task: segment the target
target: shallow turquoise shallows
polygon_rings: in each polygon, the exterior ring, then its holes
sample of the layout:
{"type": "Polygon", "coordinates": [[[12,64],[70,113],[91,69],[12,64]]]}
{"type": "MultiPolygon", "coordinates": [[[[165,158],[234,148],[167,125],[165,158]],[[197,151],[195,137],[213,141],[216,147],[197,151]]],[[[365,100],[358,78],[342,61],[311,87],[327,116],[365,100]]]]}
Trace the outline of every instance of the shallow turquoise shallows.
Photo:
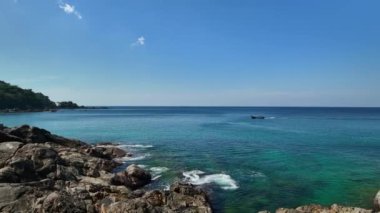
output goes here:
{"type": "Polygon", "coordinates": [[[294,207],[305,204],[316,203],[327,205],[335,203],[371,208],[372,197],[380,188],[380,108],[275,108],[255,107],[249,108],[233,107],[112,107],[110,109],[88,110],[64,110],[56,112],[5,114],[0,114],[0,122],[8,126],[27,124],[45,128],[54,133],[68,137],[77,138],[92,143],[106,141],[117,142],[127,149],[134,153],[134,157],[124,158],[127,164],[136,163],[151,171],[155,179],[151,187],[164,188],[174,180],[184,180],[196,184],[202,184],[210,191],[213,205],[218,212],[255,212],[262,209],[273,210],[279,207],[294,207]],[[266,119],[251,119],[250,115],[264,115],[266,119]]]}

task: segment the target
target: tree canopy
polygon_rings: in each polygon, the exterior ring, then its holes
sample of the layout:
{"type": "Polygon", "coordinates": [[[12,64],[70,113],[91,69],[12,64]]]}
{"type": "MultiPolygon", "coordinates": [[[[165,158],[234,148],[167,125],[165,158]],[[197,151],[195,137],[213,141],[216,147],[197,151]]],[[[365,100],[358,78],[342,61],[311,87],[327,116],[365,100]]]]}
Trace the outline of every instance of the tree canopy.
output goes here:
{"type": "Polygon", "coordinates": [[[17,86],[5,82],[0,80],[0,110],[10,109],[21,110],[39,110],[52,109],[57,107],[55,103],[49,99],[49,97],[44,95],[41,93],[37,93],[29,89],[23,89],[17,86]]]}

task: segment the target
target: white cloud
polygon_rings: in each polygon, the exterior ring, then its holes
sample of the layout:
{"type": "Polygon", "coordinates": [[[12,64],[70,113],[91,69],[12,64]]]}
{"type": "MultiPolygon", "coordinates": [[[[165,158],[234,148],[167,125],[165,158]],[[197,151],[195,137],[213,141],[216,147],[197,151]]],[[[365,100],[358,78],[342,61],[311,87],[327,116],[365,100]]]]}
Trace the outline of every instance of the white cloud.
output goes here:
{"type": "Polygon", "coordinates": [[[141,46],[145,45],[145,38],[143,36],[141,36],[138,38],[137,39],[133,44],[132,42],[132,46],[141,46]]]}
{"type": "Polygon", "coordinates": [[[71,14],[75,15],[78,19],[82,19],[82,17],[80,13],[76,10],[74,5],[71,5],[67,3],[62,2],[64,1],[59,1],[58,4],[59,8],[60,8],[67,14],[71,14]]]}

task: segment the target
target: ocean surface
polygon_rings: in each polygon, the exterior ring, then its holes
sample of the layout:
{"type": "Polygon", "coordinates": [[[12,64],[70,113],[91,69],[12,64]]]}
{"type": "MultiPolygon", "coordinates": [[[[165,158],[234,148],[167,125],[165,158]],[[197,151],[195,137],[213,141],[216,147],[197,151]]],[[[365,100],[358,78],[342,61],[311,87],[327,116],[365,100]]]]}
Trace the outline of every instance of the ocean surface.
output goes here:
{"type": "Polygon", "coordinates": [[[380,188],[380,108],[303,108],[269,107],[112,107],[108,109],[83,110],[64,110],[56,112],[0,114],[0,122],[8,126],[27,124],[45,128],[54,133],[68,137],[76,138],[92,143],[108,141],[119,143],[135,155],[130,158],[123,158],[127,164],[136,163],[151,171],[155,180],[149,187],[165,188],[174,181],[181,180],[203,185],[211,194],[212,203],[217,212],[254,212],[265,209],[273,210],[279,207],[294,207],[305,204],[314,203],[329,205],[336,203],[371,208],[373,196],[380,188]],[[268,119],[260,120],[251,120],[250,115],[264,115],[268,119]]]}

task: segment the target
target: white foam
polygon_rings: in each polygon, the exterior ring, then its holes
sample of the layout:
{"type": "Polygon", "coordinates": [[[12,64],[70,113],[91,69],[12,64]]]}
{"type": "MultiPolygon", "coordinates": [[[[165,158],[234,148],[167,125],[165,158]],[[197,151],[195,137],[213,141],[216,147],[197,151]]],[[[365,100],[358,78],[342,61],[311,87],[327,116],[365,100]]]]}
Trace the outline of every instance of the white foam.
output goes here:
{"type": "Polygon", "coordinates": [[[168,184],[164,185],[163,191],[164,190],[165,191],[169,191],[170,190],[170,186],[171,185],[168,184]]]}
{"type": "Polygon", "coordinates": [[[165,172],[169,170],[169,168],[165,167],[152,167],[151,166],[150,171],[155,174],[160,174],[165,172]]]}
{"type": "Polygon", "coordinates": [[[185,181],[186,181],[195,185],[199,185],[211,183],[214,183],[218,185],[223,189],[228,190],[233,190],[239,188],[235,180],[232,179],[230,175],[224,174],[217,174],[205,175],[204,176],[205,172],[198,170],[195,170],[191,171],[183,172],[183,176],[185,177],[185,181]]]}
{"type": "Polygon", "coordinates": [[[154,180],[155,180],[161,177],[163,175],[158,175],[156,176],[155,176],[151,179],[154,180]]]}
{"type": "Polygon", "coordinates": [[[136,148],[141,148],[139,149],[152,148],[153,146],[154,145],[149,145],[137,144],[125,144],[123,145],[118,146],[121,147],[136,148]]]}
{"type": "Polygon", "coordinates": [[[123,157],[122,160],[125,161],[135,161],[142,160],[150,156],[150,154],[146,154],[137,156],[129,157],[123,157]]]}

